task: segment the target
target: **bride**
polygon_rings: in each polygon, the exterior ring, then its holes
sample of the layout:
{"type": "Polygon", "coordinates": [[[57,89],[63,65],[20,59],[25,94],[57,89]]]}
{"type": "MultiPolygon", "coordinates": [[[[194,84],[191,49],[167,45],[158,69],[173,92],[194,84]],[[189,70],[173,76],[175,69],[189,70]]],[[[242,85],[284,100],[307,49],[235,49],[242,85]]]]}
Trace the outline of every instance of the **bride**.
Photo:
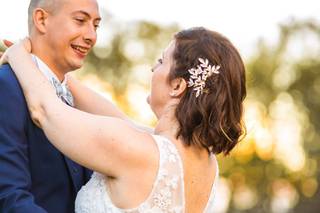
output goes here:
{"type": "Polygon", "coordinates": [[[245,69],[241,58],[231,42],[218,33],[202,28],[193,28],[178,32],[152,70],[151,94],[148,98],[148,103],[159,120],[154,130],[137,126],[112,104],[68,75],[68,85],[74,97],[75,108],[66,105],[57,97],[52,86],[34,64],[30,55],[31,46],[28,38],[12,46],[5,52],[2,59],[11,65],[22,87],[33,121],[44,130],[51,143],[63,153],[76,162],[95,171],[90,181],[78,192],[75,211],[79,213],[120,212],[209,212],[214,212],[213,205],[218,174],[218,165],[215,155],[221,153],[227,154],[234,148],[243,132],[241,119],[244,99],[246,94],[245,81],[245,69]]]}

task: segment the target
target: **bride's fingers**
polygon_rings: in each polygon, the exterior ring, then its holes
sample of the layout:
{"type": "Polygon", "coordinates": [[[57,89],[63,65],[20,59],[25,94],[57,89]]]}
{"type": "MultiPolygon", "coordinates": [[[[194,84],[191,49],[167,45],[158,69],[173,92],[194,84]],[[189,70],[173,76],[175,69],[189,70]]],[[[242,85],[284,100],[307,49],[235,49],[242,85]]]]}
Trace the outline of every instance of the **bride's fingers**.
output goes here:
{"type": "Polygon", "coordinates": [[[21,41],[26,50],[30,53],[32,49],[31,44],[31,42],[29,38],[27,37],[26,37],[21,41]]]}
{"type": "Polygon", "coordinates": [[[8,40],[4,39],[3,38],[3,42],[6,47],[9,47],[13,45],[14,43],[8,40]]]}
{"type": "MultiPolygon", "coordinates": [[[[30,39],[26,37],[27,38],[25,38],[14,44],[11,44],[10,48],[9,46],[7,49],[4,53],[2,53],[0,60],[0,65],[5,64],[3,63],[8,63],[9,55],[21,53],[21,51],[27,51],[29,54],[31,51],[31,43],[30,39]]],[[[9,44],[10,46],[10,43],[8,43],[9,44]]]]}
{"type": "Polygon", "coordinates": [[[2,51],[0,54],[1,54],[0,57],[0,66],[3,64],[7,63],[7,61],[6,52],[3,53],[2,51]]]}
{"type": "MultiPolygon", "coordinates": [[[[5,53],[6,52],[0,52],[0,65],[5,64],[3,63],[7,63],[7,59],[5,53]]],[[[4,46],[8,47],[8,48],[14,44],[14,43],[8,40],[4,39],[2,41],[4,45],[4,46]]]]}

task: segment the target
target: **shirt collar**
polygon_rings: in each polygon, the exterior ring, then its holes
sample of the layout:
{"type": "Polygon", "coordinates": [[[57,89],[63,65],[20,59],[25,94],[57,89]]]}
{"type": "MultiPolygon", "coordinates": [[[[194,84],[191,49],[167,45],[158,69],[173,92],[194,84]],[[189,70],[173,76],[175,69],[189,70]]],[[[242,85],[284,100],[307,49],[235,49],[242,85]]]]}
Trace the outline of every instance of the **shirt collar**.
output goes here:
{"type": "MultiPolygon", "coordinates": [[[[60,81],[56,75],[54,73],[40,58],[33,54],[32,53],[32,58],[36,64],[37,66],[46,77],[51,83],[52,84],[53,84],[52,79],[54,79],[59,82],[60,82],[60,81]]],[[[66,78],[64,78],[64,79],[61,83],[62,86],[65,86],[66,84],[66,78]]]]}

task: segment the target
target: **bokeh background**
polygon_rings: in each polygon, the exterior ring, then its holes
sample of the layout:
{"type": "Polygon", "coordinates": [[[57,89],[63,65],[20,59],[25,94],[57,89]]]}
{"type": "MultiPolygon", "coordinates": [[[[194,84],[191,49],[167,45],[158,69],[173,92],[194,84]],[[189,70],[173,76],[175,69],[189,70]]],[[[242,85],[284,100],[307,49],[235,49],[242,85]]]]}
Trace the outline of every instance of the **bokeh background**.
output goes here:
{"type": "MultiPolygon", "coordinates": [[[[226,0],[222,1],[204,0],[191,1],[187,0],[168,0],[156,1],[138,0],[134,1],[114,0],[98,0],[103,18],[98,34],[98,43],[87,59],[84,67],[74,73],[83,82],[115,103],[135,120],[148,125],[155,125],[156,121],[145,100],[150,87],[151,67],[172,38],[173,33],[181,29],[196,26],[204,26],[224,34],[237,46],[245,61],[247,72],[247,81],[248,95],[245,102],[245,118],[247,129],[247,136],[229,156],[218,156],[221,175],[217,192],[216,208],[218,213],[261,213],[285,213],[294,212],[312,213],[320,212],[319,170],[320,156],[320,2],[316,0],[268,0],[226,0]]],[[[3,0],[0,4],[0,38],[6,38],[14,41],[27,35],[27,12],[28,0],[3,0]]]]}

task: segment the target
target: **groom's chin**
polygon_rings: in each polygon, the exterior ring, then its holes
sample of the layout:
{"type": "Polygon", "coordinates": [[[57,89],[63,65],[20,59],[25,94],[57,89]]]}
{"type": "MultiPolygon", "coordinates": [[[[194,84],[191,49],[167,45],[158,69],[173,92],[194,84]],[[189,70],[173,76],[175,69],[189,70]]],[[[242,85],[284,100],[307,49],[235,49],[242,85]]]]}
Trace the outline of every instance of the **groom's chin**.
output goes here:
{"type": "Polygon", "coordinates": [[[84,62],[84,60],[73,60],[70,64],[70,66],[71,70],[75,70],[79,69],[83,66],[84,62]]]}

